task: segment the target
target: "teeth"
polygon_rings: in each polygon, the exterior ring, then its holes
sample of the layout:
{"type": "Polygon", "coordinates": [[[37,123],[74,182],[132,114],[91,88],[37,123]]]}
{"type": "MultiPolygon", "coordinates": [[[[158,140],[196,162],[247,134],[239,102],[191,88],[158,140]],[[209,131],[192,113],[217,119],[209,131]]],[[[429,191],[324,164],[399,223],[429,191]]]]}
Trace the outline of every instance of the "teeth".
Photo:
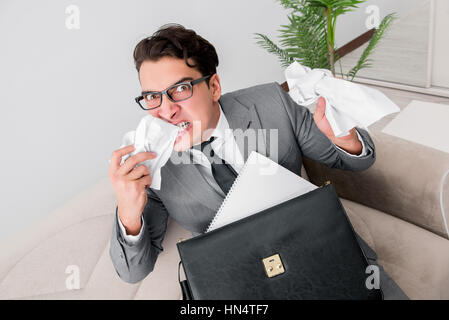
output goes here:
{"type": "Polygon", "coordinates": [[[184,122],[178,123],[177,126],[181,128],[183,130],[187,128],[190,124],[190,122],[186,121],[184,122]]]}

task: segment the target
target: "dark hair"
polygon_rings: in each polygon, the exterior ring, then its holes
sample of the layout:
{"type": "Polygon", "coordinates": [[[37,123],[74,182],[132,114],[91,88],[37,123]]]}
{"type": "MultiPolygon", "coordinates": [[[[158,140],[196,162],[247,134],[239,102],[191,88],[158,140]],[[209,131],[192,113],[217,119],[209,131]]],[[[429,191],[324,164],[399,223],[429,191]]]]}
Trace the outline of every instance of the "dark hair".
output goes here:
{"type": "Polygon", "coordinates": [[[217,54],[213,45],[190,29],[187,29],[181,25],[177,24],[169,24],[163,26],[151,36],[140,41],[135,48],[133,56],[137,71],[139,72],[142,63],[147,60],[156,61],[163,57],[169,56],[176,58],[184,59],[186,65],[192,68],[196,68],[203,76],[215,74],[219,62],[217,54]],[[195,64],[190,64],[188,60],[190,57],[195,64]]]}

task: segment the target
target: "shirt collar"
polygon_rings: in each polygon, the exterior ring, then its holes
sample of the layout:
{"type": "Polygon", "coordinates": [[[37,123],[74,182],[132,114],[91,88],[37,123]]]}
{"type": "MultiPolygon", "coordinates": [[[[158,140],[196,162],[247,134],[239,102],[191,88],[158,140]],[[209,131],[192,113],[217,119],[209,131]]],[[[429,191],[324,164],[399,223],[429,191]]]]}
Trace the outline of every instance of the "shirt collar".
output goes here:
{"type": "MultiPolygon", "coordinates": [[[[221,141],[225,140],[225,138],[226,130],[230,128],[228,122],[220,104],[219,102],[219,118],[216,126],[213,130],[209,138],[210,139],[211,137],[215,137],[217,141],[221,141]]],[[[202,143],[198,143],[193,146],[195,146],[200,144],[202,143]]],[[[214,146],[216,143],[215,141],[214,146]]]]}
{"type": "Polygon", "coordinates": [[[225,130],[228,129],[229,129],[229,124],[224,113],[220,104],[219,102],[219,111],[220,113],[216,128],[213,131],[211,135],[212,136],[218,138],[223,138],[224,140],[225,134],[225,130]]]}
{"type": "MultiPolygon", "coordinates": [[[[239,151],[234,139],[233,131],[230,127],[227,119],[219,103],[219,113],[220,111],[219,119],[216,126],[212,132],[210,137],[215,137],[214,141],[211,144],[212,149],[216,152],[218,156],[227,162],[239,172],[243,168],[244,161],[239,151]]],[[[193,162],[204,166],[211,169],[211,165],[207,157],[199,150],[198,145],[189,149],[189,153],[193,158],[193,162]]]]}

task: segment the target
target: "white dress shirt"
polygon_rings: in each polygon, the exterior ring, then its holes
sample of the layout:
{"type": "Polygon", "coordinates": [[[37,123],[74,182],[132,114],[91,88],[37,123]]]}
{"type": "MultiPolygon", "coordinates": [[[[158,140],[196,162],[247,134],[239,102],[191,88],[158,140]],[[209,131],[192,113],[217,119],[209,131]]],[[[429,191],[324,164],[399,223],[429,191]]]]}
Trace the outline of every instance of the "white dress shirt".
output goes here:
{"type": "MultiPolygon", "coordinates": [[[[237,144],[234,138],[232,129],[230,129],[229,124],[223,111],[222,110],[221,105],[219,105],[219,111],[220,113],[218,122],[210,137],[215,137],[214,141],[212,141],[210,145],[213,151],[222,159],[232,166],[237,173],[239,173],[243,167],[244,161],[237,144]]],[[[202,168],[199,168],[205,178],[213,188],[217,189],[215,185],[212,181],[214,180],[210,162],[203,152],[195,148],[189,149],[195,164],[200,164],[202,168]]],[[[121,232],[127,244],[132,245],[140,240],[144,226],[144,221],[142,216],[142,226],[139,234],[135,236],[126,234],[126,231],[119,218],[118,220],[121,232]]],[[[357,130],[356,130],[358,137],[362,144],[362,151],[360,155],[352,155],[334,144],[338,149],[353,157],[362,157],[366,155],[366,148],[363,140],[357,130]]]]}

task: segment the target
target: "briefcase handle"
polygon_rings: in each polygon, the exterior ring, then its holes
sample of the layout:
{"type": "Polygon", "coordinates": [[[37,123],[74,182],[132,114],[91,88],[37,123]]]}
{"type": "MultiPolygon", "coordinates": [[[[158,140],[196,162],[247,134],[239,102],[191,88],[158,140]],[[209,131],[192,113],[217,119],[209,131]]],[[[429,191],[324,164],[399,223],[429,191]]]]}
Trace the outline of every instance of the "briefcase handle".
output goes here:
{"type": "Polygon", "coordinates": [[[182,261],[180,261],[178,265],[178,281],[180,285],[182,294],[182,300],[193,300],[192,297],[189,285],[187,279],[181,281],[180,276],[180,269],[182,261]]]}

